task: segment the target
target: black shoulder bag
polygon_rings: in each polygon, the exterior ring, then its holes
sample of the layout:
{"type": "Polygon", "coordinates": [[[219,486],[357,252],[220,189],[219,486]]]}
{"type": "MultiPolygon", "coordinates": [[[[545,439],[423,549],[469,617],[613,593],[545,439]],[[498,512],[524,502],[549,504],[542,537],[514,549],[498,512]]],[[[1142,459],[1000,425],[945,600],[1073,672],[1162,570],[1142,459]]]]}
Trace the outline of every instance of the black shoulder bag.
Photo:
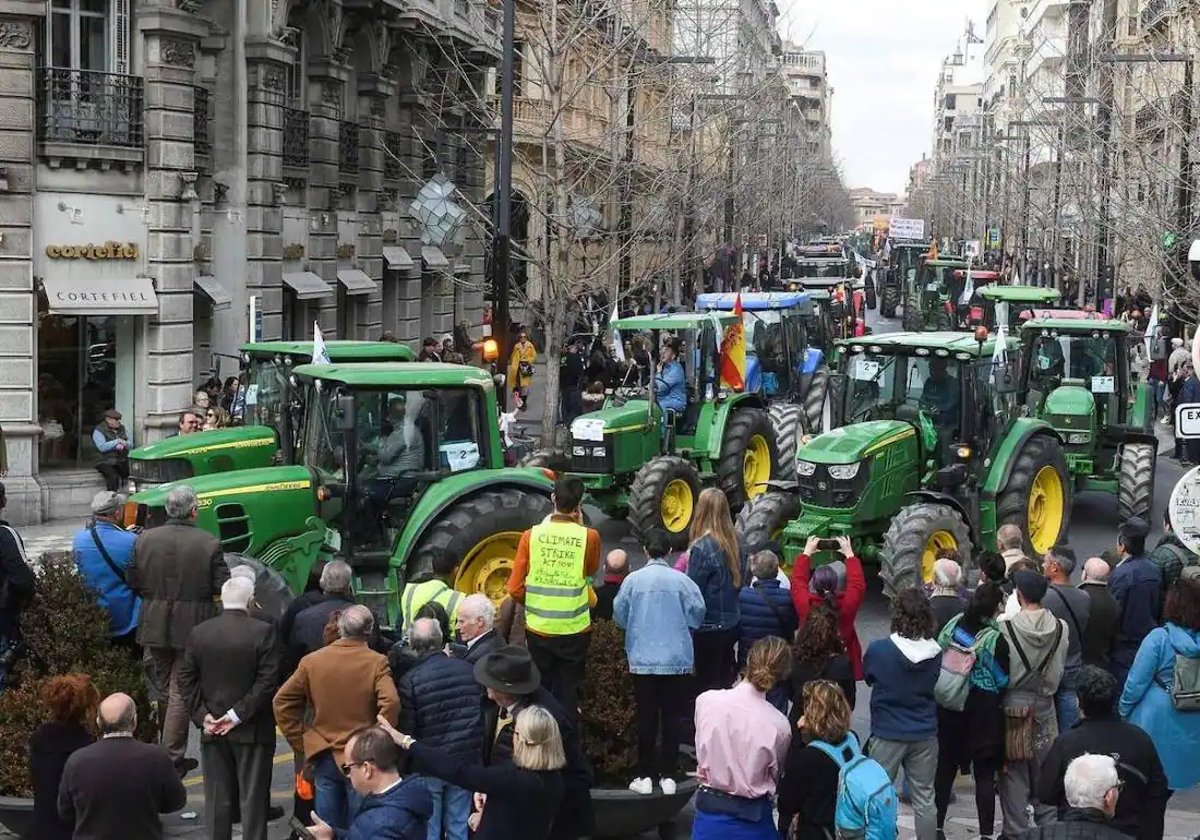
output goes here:
{"type": "Polygon", "coordinates": [[[117,565],[110,556],[98,535],[94,522],[86,528],[90,533],[100,554],[105,562],[120,581],[124,584],[128,585],[124,572],[117,565]]]}

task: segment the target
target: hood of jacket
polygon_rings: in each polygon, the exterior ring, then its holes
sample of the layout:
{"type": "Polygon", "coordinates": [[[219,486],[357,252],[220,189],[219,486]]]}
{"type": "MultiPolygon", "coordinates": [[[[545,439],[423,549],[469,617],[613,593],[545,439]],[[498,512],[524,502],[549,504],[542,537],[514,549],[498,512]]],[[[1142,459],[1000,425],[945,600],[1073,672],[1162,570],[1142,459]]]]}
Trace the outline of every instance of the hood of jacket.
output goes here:
{"type": "Polygon", "coordinates": [[[1200,631],[1187,630],[1176,625],[1169,623],[1165,625],[1170,642],[1178,654],[1194,658],[1200,656],[1200,631]]]}
{"type": "MultiPolygon", "coordinates": [[[[385,809],[391,812],[404,812],[387,818],[389,823],[401,824],[407,821],[427,822],[433,811],[433,804],[428,789],[418,776],[410,776],[401,780],[399,784],[384,793],[368,795],[362,800],[357,819],[362,819],[369,811],[385,809]]],[[[371,815],[370,820],[376,821],[385,815],[378,813],[371,815]]]]}
{"type": "Polygon", "coordinates": [[[1036,610],[1020,610],[1009,621],[1013,633],[1017,635],[1019,643],[1031,662],[1036,664],[1052,651],[1060,621],[1047,609],[1043,608],[1036,610]]]}
{"type": "Polygon", "coordinates": [[[935,639],[923,639],[915,640],[893,633],[889,638],[905,658],[907,667],[916,666],[935,657],[941,655],[942,651],[941,647],[935,639]]]}

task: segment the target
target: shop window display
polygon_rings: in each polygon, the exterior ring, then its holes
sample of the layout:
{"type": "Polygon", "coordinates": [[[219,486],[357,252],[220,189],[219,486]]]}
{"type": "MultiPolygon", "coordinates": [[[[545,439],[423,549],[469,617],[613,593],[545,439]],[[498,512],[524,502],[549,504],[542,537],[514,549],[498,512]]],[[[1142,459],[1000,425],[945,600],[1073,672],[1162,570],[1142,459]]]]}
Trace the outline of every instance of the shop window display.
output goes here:
{"type": "Polygon", "coordinates": [[[38,422],[42,429],[42,437],[39,445],[40,467],[46,469],[90,466],[98,460],[98,454],[90,437],[104,411],[115,406],[117,325],[115,316],[89,317],[46,313],[44,300],[39,307],[38,352],[38,422]]]}

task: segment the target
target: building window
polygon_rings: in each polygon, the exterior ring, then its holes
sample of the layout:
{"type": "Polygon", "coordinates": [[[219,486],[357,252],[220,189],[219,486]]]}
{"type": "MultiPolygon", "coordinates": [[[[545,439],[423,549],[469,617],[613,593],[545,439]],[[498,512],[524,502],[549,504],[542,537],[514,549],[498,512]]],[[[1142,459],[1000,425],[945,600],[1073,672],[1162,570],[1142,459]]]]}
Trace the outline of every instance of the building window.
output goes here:
{"type": "MultiPolygon", "coordinates": [[[[111,0],[53,0],[47,35],[47,54],[50,66],[56,68],[102,72],[115,72],[115,27],[110,28],[110,18],[113,12],[111,0]]],[[[127,65],[128,34],[123,39],[127,65]]]]}
{"type": "Polygon", "coordinates": [[[1017,81],[1015,76],[1009,76],[1008,81],[1008,98],[1015,98],[1017,94],[1017,81]]]}
{"type": "MultiPolygon", "coordinates": [[[[524,90],[525,70],[525,58],[524,58],[526,46],[524,42],[516,41],[514,44],[514,82],[513,86],[514,96],[522,96],[526,95],[524,90]]],[[[497,91],[498,95],[502,92],[497,91]]]]}
{"type": "Polygon", "coordinates": [[[945,94],[944,105],[946,110],[956,110],[956,94],[945,94]]]}
{"type": "Polygon", "coordinates": [[[285,91],[287,105],[297,109],[302,109],[306,98],[305,92],[306,86],[304,45],[303,32],[296,29],[294,36],[297,49],[295,62],[287,68],[285,78],[285,91]]]}

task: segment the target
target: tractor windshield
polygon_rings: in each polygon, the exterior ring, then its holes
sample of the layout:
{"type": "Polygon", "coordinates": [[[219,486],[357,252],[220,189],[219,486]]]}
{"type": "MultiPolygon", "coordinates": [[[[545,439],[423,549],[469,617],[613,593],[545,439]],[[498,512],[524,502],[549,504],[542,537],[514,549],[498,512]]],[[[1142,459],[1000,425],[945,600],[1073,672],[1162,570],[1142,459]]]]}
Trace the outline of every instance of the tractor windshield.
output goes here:
{"type": "MultiPolygon", "coordinates": [[[[287,407],[289,386],[288,380],[292,367],[279,356],[259,356],[251,358],[246,374],[245,424],[270,426],[280,431],[284,425],[284,413],[287,407]]],[[[303,358],[292,362],[302,364],[309,359],[303,358]]]]}
{"type": "Polygon", "coordinates": [[[1030,364],[1030,375],[1037,390],[1048,391],[1061,384],[1064,379],[1078,380],[1095,393],[1115,393],[1118,354],[1117,336],[1110,332],[1065,334],[1043,331],[1034,344],[1030,364]]]}
{"type": "Polygon", "coordinates": [[[958,429],[962,395],[960,363],[944,357],[857,353],[849,357],[847,364],[847,386],[844,393],[844,424],[873,420],[896,419],[897,409],[905,405],[927,412],[937,426],[947,429],[958,429]]]}
{"type": "Polygon", "coordinates": [[[825,261],[801,261],[798,266],[796,276],[802,278],[843,278],[849,275],[848,264],[840,261],[831,262],[825,261]]]}

